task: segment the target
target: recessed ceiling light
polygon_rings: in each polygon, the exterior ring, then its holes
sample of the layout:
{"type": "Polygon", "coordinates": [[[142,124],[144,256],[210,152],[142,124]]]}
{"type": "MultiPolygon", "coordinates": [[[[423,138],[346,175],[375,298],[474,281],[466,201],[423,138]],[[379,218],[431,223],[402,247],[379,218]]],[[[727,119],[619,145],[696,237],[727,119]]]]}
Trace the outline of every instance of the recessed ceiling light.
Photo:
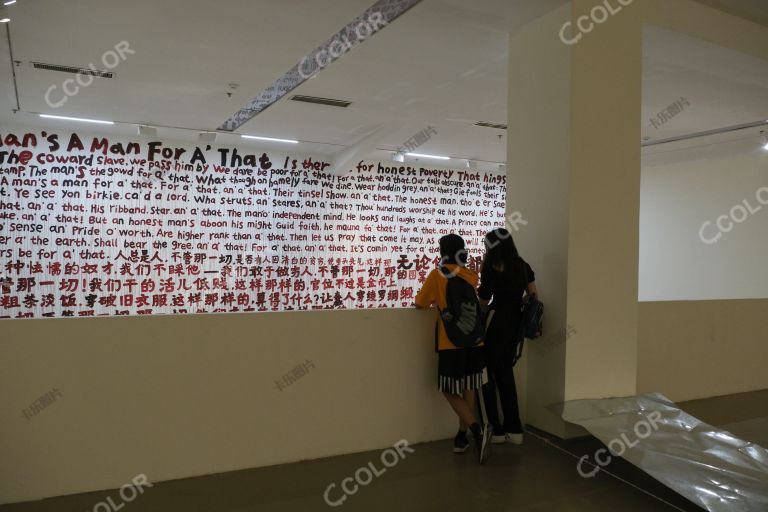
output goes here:
{"type": "Polygon", "coordinates": [[[0,19],[0,23],[7,23],[11,21],[10,18],[2,18],[4,19],[0,19]]]}
{"type": "MultiPolygon", "coordinates": [[[[351,102],[343,100],[334,99],[309,96],[301,95],[294,95],[291,99],[292,101],[296,101],[338,107],[345,108],[350,106],[351,102]]],[[[311,77],[317,76],[316,74],[311,77]]]]}
{"type": "Polygon", "coordinates": [[[296,144],[300,143],[298,140],[294,140],[284,139],[265,137],[246,135],[241,135],[241,138],[267,141],[278,142],[296,144]]]}
{"type": "Polygon", "coordinates": [[[139,125],[138,128],[138,135],[143,136],[152,137],[156,137],[158,133],[157,128],[145,125],[139,125]]]}
{"type": "Polygon", "coordinates": [[[217,133],[215,132],[200,132],[198,136],[198,142],[212,143],[216,141],[217,137],[217,133]]]}
{"type": "Polygon", "coordinates": [[[8,0],[3,3],[3,5],[7,6],[10,5],[15,4],[17,0],[8,0]]]}
{"type": "Polygon", "coordinates": [[[86,122],[100,124],[114,125],[114,122],[110,121],[98,120],[92,119],[71,117],[51,115],[43,114],[38,114],[42,118],[53,119],[74,121],[81,122],[86,122]]]}
{"type": "Polygon", "coordinates": [[[413,157],[418,157],[435,159],[444,160],[450,160],[450,157],[441,156],[424,154],[414,153],[406,153],[406,155],[413,157]]]}
{"type": "Polygon", "coordinates": [[[492,128],[503,130],[507,130],[508,128],[506,124],[497,123],[485,122],[481,121],[475,123],[475,126],[483,127],[492,128]]]}

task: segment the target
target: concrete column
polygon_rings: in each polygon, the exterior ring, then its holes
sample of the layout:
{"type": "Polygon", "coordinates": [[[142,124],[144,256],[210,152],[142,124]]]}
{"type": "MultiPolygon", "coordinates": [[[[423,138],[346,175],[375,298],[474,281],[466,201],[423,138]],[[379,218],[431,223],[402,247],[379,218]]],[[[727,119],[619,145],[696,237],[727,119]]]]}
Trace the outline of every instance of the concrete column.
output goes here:
{"type": "Polygon", "coordinates": [[[525,422],[564,438],[575,433],[560,420],[556,405],[566,400],[636,395],[638,368],[638,281],[642,57],[643,25],[657,25],[763,58],[768,54],[763,27],[690,0],[575,0],[527,25],[510,36],[509,74],[508,213],[519,212],[528,223],[514,235],[521,253],[534,267],[547,311],[544,337],[529,344],[519,371],[527,379],[518,386],[525,397],[525,422]]]}
{"type": "Polygon", "coordinates": [[[507,214],[519,211],[528,224],[513,234],[520,253],[533,266],[546,308],[546,327],[543,338],[527,345],[524,357],[518,364],[520,372],[528,378],[519,384],[519,395],[525,395],[524,422],[555,434],[563,436],[563,422],[545,409],[547,405],[564,401],[565,383],[565,351],[568,237],[568,206],[570,171],[570,138],[571,50],[558,39],[558,32],[563,23],[570,18],[571,6],[565,6],[524,27],[510,38],[508,119],[507,214]]]}
{"type": "Polygon", "coordinates": [[[629,0],[575,0],[573,9],[574,27],[583,31],[583,38],[572,46],[571,135],[568,282],[568,320],[578,332],[566,349],[565,400],[633,395],[636,391],[637,371],[638,288],[641,118],[642,88],[642,9],[638,1],[622,7],[629,0]]]}
{"type": "MultiPolygon", "coordinates": [[[[634,394],[636,387],[638,234],[639,226],[641,66],[641,24],[632,4],[612,14],[598,1],[577,0],[531,23],[511,37],[509,76],[508,213],[520,211],[528,223],[515,235],[520,251],[534,267],[546,306],[546,329],[543,339],[529,343],[526,363],[527,423],[564,437],[568,431],[551,405],[574,398],[593,398],[634,394]],[[575,24],[581,15],[589,16],[595,6],[594,18],[607,20],[600,24],[582,19],[583,34],[575,24]],[[562,29],[569,20],[575,27],[562,29]]],[[[613,0],[614,12],[621,5],[613,0]]]]}

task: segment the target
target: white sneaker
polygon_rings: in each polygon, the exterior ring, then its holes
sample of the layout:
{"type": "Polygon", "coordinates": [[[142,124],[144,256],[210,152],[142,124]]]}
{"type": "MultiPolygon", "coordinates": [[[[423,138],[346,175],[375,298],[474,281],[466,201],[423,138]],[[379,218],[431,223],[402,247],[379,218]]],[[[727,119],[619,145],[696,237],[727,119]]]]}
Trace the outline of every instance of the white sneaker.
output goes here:
{"type": "Polygon", "coordinates": [[[511,444],[518,445],[522,445],[523,443],[523,435],[522,433],[518,434],[506,433],[505,438],[506,436],[506,442],[511,444]]]}
{"type": "Polygon", "coordinates": [[[492,444],[504,444],[508,442],[508,437],[507,439],[508,434],[504,434],[498,435],[499,434],[496,434],[492,435],[491,440],[492,444]]]}

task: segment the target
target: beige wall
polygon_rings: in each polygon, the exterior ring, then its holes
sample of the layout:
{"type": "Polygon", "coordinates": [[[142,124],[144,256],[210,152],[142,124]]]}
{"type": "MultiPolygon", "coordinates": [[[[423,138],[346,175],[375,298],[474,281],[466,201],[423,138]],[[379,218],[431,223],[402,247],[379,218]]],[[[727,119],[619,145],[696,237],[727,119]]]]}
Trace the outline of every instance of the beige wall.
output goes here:
{"type": "MultiPolygon", "coordinates": [[[[638,235],[639,231],[640,169],[640,116],[642,73],[642,8],[635,1],[584,37],[572,49],[571,185],[570,189],[568,275],[568,322],[578,330],[578,337],[567,345],[565,400],[633,395],[636,391],[638,235]]],[[[596,0],[574,0],[573,19],[577,27],[576,19],[603,3],[596,0]]]]}
{"type": "MultiPolygon", "coordinates": [[[[653,372],[648,373],[648,361],[660,356],[647,336],[656,318],[638,315],[638,256],[639,252],[642,37],[644,24],[658,25],[761,57],[767,53],[765,28],[687,0],[646,0],[634,2],[568,48],[557,38],[562,22],[582,15],[603,2],[596,0],[575,0],[563,8],[525,27],[510,40],[510,71],[508,172],[508,211],[520,210],[529,223],[517,236],[523,251],[538,265],[538,279],[548,308],[542,345],[553,347],[543,352],[532,342],[527,357],[528,420],[536,426],[557,434],[569,434],[550,412],[557,401],[636,394],[639,381],[646,389],[653,388],[653,372]],[[566,323],[574,327],[576,334],[564,344],[566,323]]],[[[671,332],[687,341],[682,323],[671,332]]],[[[676,308],[661,306],[660,314],[674,316],[676,308]]],[[[693,306],[701,318],[709,312],[708,306],[693,306]]],[[[738,348],[749,348],[753,342],[736,339],[738,348]]],[[[727,317],[714,320],[721,329],[726,327],[727,317]]],[[[747,324],[755,326],[755,319],[750,317],[747,324]]]]}
{"type": "Polygon", "coordinates": [[[570,51],[557,37],[558,29],[570,16],[570,6],[565,6],[524,27],[510,38],[508,118],[508,184],[507,213],[520,212],[527,223],[513,234],[519,251],[535,270],[538,287],[546,304],[545,330],[542,339],[530,343],[518,366],[520,373],[527,375],[527,379],[518,385],[519,395],[525,397],[528,422],[541,429],[560,435],[564,434],[564,423],[547,406],[564,400],[566,300],[566,267],[568,255],[568,202],[570,138],[570,51]]]}
{"type": "Polygon", "coordinates": [[[382,448],[404,438],[413,443],[452,437],[458,424],[436,387],[437,359],[433,351],[434,312],[407,310],[354,311],[31,320],[13,320],[0,322],[0,503],[118,487],[140,472],[157,481],[382,448]],[[22,417],[22,409],[54,387],[64,395],[30,420],[22,417]],[[308,358],[316,369],[280,392],[273,383],[308,358]]]}
{"type": "MultiPolygon", "coordinates": [[[[662,293],[680,298],[734,298],[734,284],[743,296],[761,296],[762,284],[748,283],[749,279],[764,281],[765,273],[762,259],[753,260],[764,248],[764,240],[749,240],[749,235],[757,236],[763,218],[752,218],[714,246],[706,246],[698,240],[698,230],[703,222],[751,196],[754,200],[754,189],[764,184],[759,177],[755,161],[764,161],[764,155],[754,153],[713,160],[693,160],[644,170],[644,209],[641,278],[649,283],[668,270],[660,268],[659,261],[672,259],[680,274],[668,277],[677,289],[665,288],[662,293]],[[716,291],[695,281],[705,279],[716,282],[724,276],[730,279],[728,283],[721,282],[716,291]],[[737,265],[752,276],[730,276],[722,270],[737,265]],[[694,229],[687,242],[678,239],[689,227],[694,229]],[[650,186],[666,196],[648,197],[650,186]],[[669,195],[676,189],[680,192],[675,198],[669,195]],[[689,180],[688,187],[680,187],[685,179],[689,180]],[[663,257],[658,251],[660,246],[667,254],[663,257]],[[691,179],[697,183],[694,190],[690,185],[691,179]],[[670,238],[675,229],[679,236],[670,238]]],[[[677,401],[716,396],[768,388],[768,373],[765,367],[768,355],[765,331],[765,315],[768,299],[716,300],[645,302],[639,304],[637,392],[660,392],[677,401]]],[[[763,59],[768,59],[768,28],[684,0],[671,2],[648,2],[646,16],[647,22],[675,30],[763,59]]]]}
{"type": "MultiPolygon", "coordinates": [[[[412,443],[450,437],[456,429],[455,419],[435,388],[436,357],[432,351],[433,313],[404,310],[361,311],[5,321],[0,324],[0,503],[120,486],[139,472],[156,481],[385,447],[403,437],[412,443]],[[20,411],[51,388],[58,388],[64,396],[32,419],[24,419],[20,411]],[[274,381],[308,358],[317,368],[285,390],[276,390],[274,381]]],[[[717,303],[641,304],[637,347],[637,304],[626,299],[637,287],[636,206],[639,194],[639,77],[639,19],[604,25],[585,40],[576,61],[581,68],[573,84],[576,124],[560,125],[571,113],[559,110],[569,98],[551,98],[529,105],[530,128],[540,130],[539,144],[523,156],[510,151],[510,167],[523,161],[522,171],[536,172],[535,161],[563,165],[571,145],[577,150],[571,211],[570,245],[562,240],[565,216],[552,220],[551,231],[541,231],[531,222],[531,233],[550,233],[557,246],[521,234],[522,248],[540,268],[539,276],[555,338],[567,319],[579,332],[568,344],[568,384],[564,386],[565,350],[558,348],[527,369],[558,395],[571,398],[634,391],[636,370],[639,391],[658,390],[680,399],[732,391],[765,387],[762,352],[750,353],[760,347],[765,301],[731,302],[717,310],[717,303]],[[589,58],[604,59],[619,66],[605,76],[606,66],[589,58]],[[598,316],[594,299],[612,304],[598,316]],[[626,53],[630,62],[621,63],[607,52],[626,53]],[[594,369],[617,363],[608,374],[598,375],[594,369]],[[626,71],[634,81],[610,82],[626,71]],[[565,279],[573,293],[565,310],[565,279]],[[606,139],[619,143],[603,155],[606,139]],[[566,131],[583,130],[573,143],[566,131]],[[628,115],[632,125],[611,123],[628,115]],[[623,38],[622,29],[631,30],[632,38],[623,38]],[[598,205],[606,199],[609,213],[598,205]],[[608,108],[626,102],[611,114],[608,108]]],[[[764,35],[742,20],[729,19],[686,0],[636,1],[653,13],[644,19],[718,41],[730,41],[735,48],[765,54],[764,35]]],[[[530,218],[536,220],[535,208],[554,208],[555,213],[539,214],[539,222],[565,208],[566,197],[551,197],[548,185],[559,177],[551,175],[510,198],[532,208],[530,218]]],[[[570,86],[554,83],[571,72],[557,67],[550,76],[545,67],[518,80],[530,80],[529,88],[570,92],[570,86]]],[[[541,47],[529,46],[524,51],[565,59],[555,30],[541,47]]],[[[557,18],[551,18],[545,27],[557,27],[557,18]]],[[[516,123],[510,117],[510,140],[516,123]]]]}
{"type": "Polygon", "coordinates": [[[576,1],[524,27],[510,40],[510,70],[508,166],[508,211],[521,211],[528,224],[516,235],[521,251],[534,266],[547,312],[543,339],[530,343],[527,364],[527,411],[530,424],[558,435],[568,435],[568,429],[552,406],[565,400],[634,394],[636,385],[637,273],[639,212],[641,56],[640,14],[629,9],[583,38],[577,45],[568,46],[558,38],[563,24],[589,11],[596,1],[576,1]],[[568,323],[578,332],[565,344],[568,323]]]}
{"type": "Polygon", "coordinates": [[[768,300],[729,300],[724,301],[670,302],[649,302],[640,304],[640,319],[638,365],[638,393],[661,392],[674,401],[681,401],[763,389],[768,389],[768,345],[766,338],[765,317],[768,310],[768,300]]]}

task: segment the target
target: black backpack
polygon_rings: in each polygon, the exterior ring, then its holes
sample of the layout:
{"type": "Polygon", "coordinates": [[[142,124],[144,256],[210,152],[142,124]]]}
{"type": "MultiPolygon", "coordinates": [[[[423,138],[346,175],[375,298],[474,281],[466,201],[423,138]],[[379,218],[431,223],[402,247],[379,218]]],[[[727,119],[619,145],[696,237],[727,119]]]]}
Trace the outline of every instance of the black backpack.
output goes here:
{"type": "MultiPolygon", "coordinates": [[[[542,334],[543,324],[544,304],[540,301],[536,295],[529,295],[526,300],[521,309],[521,321],[515,344],[515,354],[513,358],[513,365],[515,365],[522,355],[525,339],[538,339],[542,334]]],[[[529,279],[527,268],[524,267],[526,278],[526,285],[529,279]]]]}
{"type": "Polygon", "coordinates": [[[531,340],[539,338],[542,333],[542,322],[544,310],[544,304],[534,295],[529,297],[522,309],[522,313],[521,332],[519,336],[521,340],[526,338],[531,340]]]}
{"type": "Polygon", "coordinates": [[[438,309],[448,338],[457,348],[471,348],[481,344],[485,335],[485,318],[474,287],[462,278],[454,275],[446,269],[441,269],[447,280],[446,289],[446,297],[447,307],[442,310],[438,309]]]}

